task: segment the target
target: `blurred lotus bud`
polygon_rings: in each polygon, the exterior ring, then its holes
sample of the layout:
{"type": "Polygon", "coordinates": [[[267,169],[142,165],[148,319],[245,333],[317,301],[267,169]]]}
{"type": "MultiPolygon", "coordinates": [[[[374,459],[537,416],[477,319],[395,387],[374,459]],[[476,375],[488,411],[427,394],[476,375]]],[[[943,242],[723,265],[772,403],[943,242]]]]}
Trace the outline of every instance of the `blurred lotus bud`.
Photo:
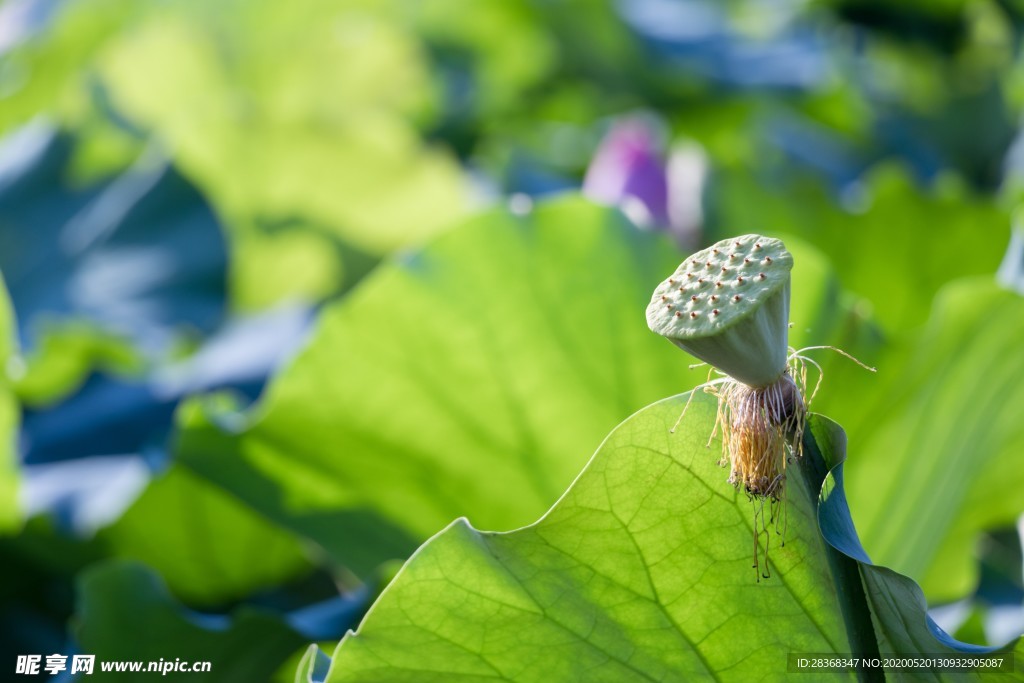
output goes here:
{"type": "Polygon", "coordinates": [[[645,116],[631,116],[616,122],[603,139],[587,171],[583,185],[583,193],[594,201],[619,206],[634,223],[641,227],[669,231],[684,247],[696,244],[703,218],[701,200],[707,174],[707,158],[700,146],[692,142],[677,144],[666,162],[664,135],[655,121],[645,116]]]}
{"type": "Polygon", "coordinates": [[[661,152],[663,145],[655,125],[647,119],[639,117],[631,117],[622,120],[613,125],[601,143],[588,169],[583,186],[584,194],[599,202],[623,205],[634,203],[642,207],[643,214],[630,217],[646,227],[655,224],[667,225],[668,221],[668,185],[665,165],[661,152]]]}

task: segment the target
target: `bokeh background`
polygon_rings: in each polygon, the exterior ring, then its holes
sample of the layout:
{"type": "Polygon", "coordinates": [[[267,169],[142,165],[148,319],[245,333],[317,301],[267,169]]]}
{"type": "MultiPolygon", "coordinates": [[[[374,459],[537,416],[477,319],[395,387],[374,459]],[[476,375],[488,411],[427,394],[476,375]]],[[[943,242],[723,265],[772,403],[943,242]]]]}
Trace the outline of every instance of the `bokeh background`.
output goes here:
{"type": "Polygon", "coordinates": [[[760,232],[785,238],[795,255],[793,345],[836,344],[880,370],[875,376],[827,352],[819,357],[827,375],[813,407],[842,423],[851,436],[847,478],[852,512],[869,555],[921,582],[938,623],[970,643],[1003,643],[1024,631],[1020,518],[1024,508],[1024,235],[1011,227],[1024,182],[1023,4],[1014,0],[608,0],[388,1],[0,0],[0,268],[9,298],[0,307],[0,648],[10,672],[17,654],[94,653],[103,659],[206,659],[215,681],[290,681],[307,642],[336,643],[416,545],[461,514],[482,528],[509,529],[531,522],[556,500],[609,430],[641,406],[702,382],[684,356],[645,330],[644,297],[687,251],[736,233],[760,232]],[[557,237],[508,242],[510,224],[557,237]]]}

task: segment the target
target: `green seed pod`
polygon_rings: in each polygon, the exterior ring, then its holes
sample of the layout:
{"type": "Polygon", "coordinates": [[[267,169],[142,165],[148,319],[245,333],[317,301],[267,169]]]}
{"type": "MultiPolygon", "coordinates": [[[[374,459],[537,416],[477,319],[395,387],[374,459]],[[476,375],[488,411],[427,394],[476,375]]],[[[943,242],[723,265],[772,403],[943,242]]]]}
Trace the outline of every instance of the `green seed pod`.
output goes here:
{"type": "Polygon", "coordinates": [[[687,258],[670,277],[657,287],[646,310],[647,321],[651,330],[666,337],[679,347],[747,385],[757,388],[765,387],[780,379],[786,368],[788,352],[788,327],[791,271],[794,261],[780,240],[756,235],[747,235],[721,241],[687,258]]]}

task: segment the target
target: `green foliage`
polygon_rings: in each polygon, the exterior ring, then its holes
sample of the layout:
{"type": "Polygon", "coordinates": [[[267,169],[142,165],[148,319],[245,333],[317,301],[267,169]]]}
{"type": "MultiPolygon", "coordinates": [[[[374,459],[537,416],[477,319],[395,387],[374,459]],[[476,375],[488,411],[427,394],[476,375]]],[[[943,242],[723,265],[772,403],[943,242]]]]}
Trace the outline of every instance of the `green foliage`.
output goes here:
{"type": "Polygon", "coordinates": [[[18,478],[17,467],[16,436],[19,419],[19,407],[13,390],[10,376],[15,350],[15,322],[12,311],[2,279],[0,279],[0,532],[11,531],[19,526],[21,517],[18,502],[17,482],[18,478]]]}
{"type": "Polygon", "coordinates": [[[788,472],[785,517],[763,530],[754,512],[762,505],[733,490],[716,464],[719,441],[704,447],[714,424],[714,401],[700,396],[691,405],[682,429],[669,433],[687,397],[682,396],[647,407],[616,428],[561,500],[536,524],[508,533],[479,532],[461,519],[421,547],[382,596],[358,631],[340,643],[328,681],[574,680],[599,681],[688,679],[713,675],[717,680],[750,680],[770,671],[784,671],[789,652],[849,652],[855,637],[862,643],[873,641],[881,654],[952,653],[970,650],[930,630],[920,590],[906,578],[864,562],[858,563],[868,594],[838,593],[831,555],[858,544],[841,494],[845,436],[836,424],[814,417],[807,458],[820,458],[821,469],[832,468],[819,505],[818,480],[803,465],[788,472]],[[769,537],[771,577],[758,582],[750,564],[754,529],[769,537]],[[844,614],[871,610],[877,636],[844,632],[844,614]]]}
{"type": "Polygon", "coordinates": [[[999,288],[991,278],[1009,235],[1003,211],[994,203],[945,183],[922,195],[900,174],[878,171],[866,186],[862,213],[843,213],[818,191],[801,189],[804,201],[781,200],[744,179],[744,174],[726,175],[721,190],[730,219],[751,228],[769,224],[807,237],[829,255],[844,286],[865,297],[854,310],[868,303],[888,334],[888,343],[853,337],[838,345],[878,367],[877,377],[844,362],[830,362],[816,408],[842,421],[856,443],[863,444],[849,470],[849,497],[865,544],[874,559],[920,581],[931,601],[954,600],[970,592],[977,577],[973,547],[978,531],[1013,521],[1022,510],[1015,462],[1024,439],[1012,407],[1023,399],[1017,397],[1021,368],[1015,345],[1024,300],[999,288]],[[963,278],[971,274],[988,274],[984,279],[963,278]],[[979,226],[989,227],[980,243],[979,226]]]}
{"type": "Polygon", "coordinates": [[[655,282],[679,257],[659,239],[635,231],[615,213],[571,200],[542,207],[526,219],[495,211],[466,224],[418,254],[378,270],[350,298],[324,313],[314,342],[272,386],[257,422],[230,442],[213,427],[188,429],[181,439],[184,462],[264,513],[321,542],[347,565],[364,573],[389,557],[401,557],[453,518],[467,513],[483,523],[503,528],[526,524],[555,500],[584,462],[565,453],[593,447],[625,415],[695,379],[678,364],[678,352],[646,330],[641,312],[655,282]]]}
{"type": "Polygon", "coordinates": [[[125,375],[139,374],[143,367],[143,360],[130,342],[85,321],[71,321],[57,326],[51,326],[42,333],[40,341],[24,358],[24,367],[19,370],[14,386],[19,399],[25,405],[39,406],[48,404],[68,395],[81,386],[91,372],[98,370],[125,375]]]}
{"type": "Polygon", "coordinates": [[[538,20],[539,12],[528,3],[520,0],[498,3],[464,3],[457,0],[424,0],[411,17],[418,31],[429,45],[444,58],[445,54],[472,54],[477,57],[471,63],[473,81],[480,89],[477,98],[478,115],[504,115],[511,109],[522,106],[522,97],[553,71],[559,48],[548,27],[538,20]],[[530,59],[523,59],[524,50],[530,54],[530,59]]]}
{"type": "Polygon", "coordinates": [[[0,615],[0,627],[5,632],[4,651],[9,656],[46,650],[44,644],[55,645],[65,642],[67,635],[67,622],[73,609],[74,595],[73,584],[76,574],[91,563],[103,559],[106,550],[95,539],[85,540],[71,538],[56,528],[51,518],[34,517],[26,520],[16,534],[0,534],[0,601],[5,606],[0,615]]]}
{"type": "MultiPolygon", "coordinates": [[[[397,3],[369,1],[334,5],[305,0],[285,8],[271,2],[200,3],[191,1],[127,3],[117,0],[90,0],[56,10],[52,28],[6,55],[0,78],[0,133],[44,112],[80,134],[72,174],[80,182],[120,172],[149,144],[166,151],[209,198],[238,240],[233,291],[237,304],[248,309],[289,298],[322,299],[335,294],[365,270],[362,255],[347,253],[346,246],[378,256],[398,247],[421,242],[467,209],[469,192],[461,169],[443,147],[424,143],[419,131],[438,117],[440,85],[431,69],[424,37],[416,33],[432,26],[440,33],[444,7],[424,8],[422,15],[397,3]],[[296,226],[297,236],[274,234],[276,258],[266,248],[269,237],[259,225],[296,226]],[[253,271],[273,274],[262,281],[252,276],[253,271]],[[317,242],[317,255],[309,259],[311,241],[317,242]]],[[[503,89],[514,74],[499,65],[496,85],[503,89]]],[[[502,63],[512,65],[510,48],[525,33],[506,43],[502,63]]],[[[501,26],[481,10],[482,22],[501,26]]],[[[533,30],[524,17],[522,31],[533,30]]]]}
{"type": "Polygon", "coordinates": [[[158,13],[108,50],[99,69],[115,105],[136,124],[157,133],[168,144],[187,173],[205,189],[223,213],[234,221],[257,218],[276,220],[301,218],[332,227],[338,235],[358,246],[379,253],[427,238],[465,208],[461,172],[446,153],[423,145],[410,122],[431,98],[431,85],[414,41],[398,27],[372,14],[310,2],[287,8],[263,1],[252,5],[239,3],[241,20],[261,26],[259,31],[222,33],[235,14],[210,10],[212,17],[180,5],[158,13]]]}
{"type": "Polygon", "coordinates": [[[1020,323],[1024,318],[1024,298],[997,286],[991,277],[961,280],[945,288],[936,299],[930,319],[922,331],[878,359],[879,375],[871,390],[878,400],[865,400],[861,392],[839,391],[826,400],[850,417],[847,428],[857,448],[857,458],[847,471],[853,513],[866,546],[876,561],[920,580],[933,600],[953,600],[971,591],[977,579],[972,547],[979,531],[1012,523],[1022,512],[1020,493],[1024,479],[1018,463],[1024,439],[1019,407],[1024,404],[1024,359],[1019,352],[1020,323]]]}
{"type": "MultiPolygon", "coordinates": [[[[272,671],[302,645],[302,638],[273,613],[253,608],[240,608],[228,617],[212,617],[189,611],[174,599],[156,573],[136,562],[113,561],[89,568],[79,579],[79,602],[74,630],[84,652],[96,655],[97,661],[171,661],[211,661],[211,671],[172,675],[203,682],[240,683],[267,680],[267,672],[272,671]]],[[[89,680],[134,681],[153,680],[155,673],[101,672],[98,662],[89,680]]]]}
{"type": "Polygon", "coordinates": [[[816,408],[842,421],[855,442],[863,445],[848,472],[852,511],[872,558],[920,581],[931,600],[943,601],[961,598],[973,588],[976,575],[973,547],[977,532],[1013,521],[1022,511],[1017,460],[1024,437],[1013,407],[1023,401],[1017,379],[1024,368],[1015,349],[1024,307],[1024,299],[997,286],[992,277],[1010,235],[1002,208],[947,183],[921,194],[899,173],[878,171],[866,186],[863,213],[844,213],[817,190],[801,189],[804,201],[781,200],[738,175],[725,175],[721,191],[731,221],[754,228],[764,224],[805,236],[828,254],[843,285],[863,296],[851,310],[870,308],[885,329],[887,341],[852,335],[837,345],[878,367],[878,375],[870,375],[844,361],[831,360],[816,408]],[[990,228],[979,243],[979,225],[990,228]]]}
{"type": "Polygon", "coordinates": [[[6,133],[40,115],[50,115],[67,124],[79,122],[84,118],[87,97],[89,68],[96,52],[140,10],[140,4],[129,0],[90,0],[64,8],[46,35],[34,41],[28,41],[4,56],[4,69],[0,82],[0,133],[6,133]]]}
{"type": "Polygon", "coordinates": [[[232,298],[241,310],[262,310],[286,298],[297,298],[308,301],[318,301],[326,299],[337,292],[339,285],[345,281],[350,270],[344,258],[338,258],[336,249],[330,237],[315,229],[296,227],[274,232],[247,230],[237,236],[233,245],[235,256],[231,276],[232,298]]]}
{"type": "Polygon", "coordinates": [[[669,434],[686,398],[658,403],[633,416],[611,434],[581,476],[543,519],[530,527],[503,534],[480,532],[459,520],[420,549],[382,596],[355,636],[349,636],[339,648],[329,681],[563,680],[611,681],[689,679],[715,675],[724,680],[748,680],[758,672],[784,670],[788,651],[834,652],[847,650],[841,612],[815,522],[815,509],[799,478],[790,476],[785,542],[770,528],[772,579],[758,581],[751,564],[755,506],[725,482],[728,474],[717,466],[719,442],[704,448],[714,423],[714,402],[706,397],[692,403],[683,428],[669,434]]]}
{"type": "MultiPolygon", "coordinates": [[[[185,426],[179,451],[182,462],[274,520],[318,542],[345,565],[364,575],[388,557],[405,557],[420,541],[462,514],[489,528],[513,528],[527,523],[554,502],[585,461],[581,458],[621,419],[650,402],[704,380],[706,372],[687,372],[683,355],[646,328],[642,311],[656,283],[682,259],[659,238],[635,230],[614,212],[569,199],[542,205],[526,218],[495,210],[467,223],[411,257],[386,264],[345,301],[325,311],[311,346],[274,382],[255,421],[235,437],[224,431],[233,416],[206,415],[198,402],[182,412],[185,426]]],[[[818,310],[840,311],[835,295],[822,294],[819,281],[808,286],[800,305],[802,330],[826,323],[818,310]]]]}
{"type": "MultiPolygon", "coordinates": [[[[187,611],[221,606],[324,568],[341,583],[376,582],[415,552],[359,632],[339,649],[332,680],[573,679],[771,678],[791,649],[849,652],[858,634],[890,653],[944,652],[961,647],[931,631],[914,581],[869,564],[851,523],[876,561],[921,582],[933,602],[971,593],[977,573],[969,551],[981,530],[1015,521],[1022,511],[1020,353],[1021,298],[973,276],[991,277],[1006,242],[1007,205],[964,188],[1003,188],[1004,199],[1015,197],[1019,160],[1003,158],[1019,116],[1020,8],[987,0],[893,3],[834,0],[773,8],[741,0],[707,7],[706,36],[653,27],[631,3],[425,0],[168,1],[80,0],[55,4],[53,24],[3,55],[0,67],[0,134],[41,115],[59,124],[74,156],[10,195],[34,210],[5,241],[9,264],[35,266],[30,243],[38,224],[61,252],[61,229],[83,222],[78,204],[61,211],[53,187],[86,200],[92,184],[119,175],[141,154],[169,157],[216,211],[230,238],[231,311],[257,311],[288,299],[316,302],[347,296],[325,307],[306,350],[274,379],[258,407],[244,414],[227,394],[190,398],[179,413],[178,456],[118,519],[87,540],[64,534],[61,507],[1,541],[6,626],[18,647],[64,642],[73,575],[82,571],[76,648],[112,658],[210,658],[213,680],[261,681],[299,662],[301,639],[273,615],[240,611],[230,623],[187,611]],[[816,354],[827,375],[814,407],[848,426],[854,456],[842,485],[845,437],[836,425],[817,419],[810,444],[830,470],[791,475],[786,547],[771,547],[773,577],[758,584],[750,567],[752,511],[727,485],[705,444],[709,405],[698,401],[684,431],[668,437],[679,399],[645,409],[620,426],[553,510],[533,526],[500,535],[473,528],[512,529],[534,521],[557,500],[603,437],[633,411],[712,377],[645,328],[642,312],[652,290],[682,257],[657,236],[632,229],[618,214],[567,198],[518,216],[495,210],[463,223],[467,210],[510,188],[541,193],[578,182],[609,117],[639,109],[671,123],[670,140],[699,140],[712,164],[703,242],[751,231],[781,237],[794,256],[791,347],[833,344],[880,368],[874,376],[837,355],[816,354]]],[[[7,300],[0,296],[0,532],[19,527],[15,443],[20,408],[45,414],[98,369],[124,376],[144,373],[138,350],[80,321],[61,320],[40,338],[38,320],[19,321],[42,342],[21,357],[7,300]]],[[[325,658],[313,649],[300,662],[299,680],[324,672],[325,658]]],[[[116,216],[116,193],[87,212],[116,216]]],[[[155,234],[156,214],[140,222],[140,245],[155,234]]],[[[980,637],[982,611],[961,632],[980,637]]]]}
{"type": "Polygon", "coordinates": [[[110,547],[112,555],[142,561],[159,572],[174,594],[192,604],[217,604],[229,599],[241,598],[254,591],[276,585],[308,570],[308,561],[299,541],[292,535],[263,519],[216,487],[180,467],[172,467],[169,471],[153,480],[142,494],[114,524],[100,532],[98,537],[110,547]]]}
{"type": "Polygon", "coordinates": [[[797,235],[813,243],[834,264],[843,287],[869,301],[874,316],[890,334],[911,330],[925,321],[930,301],[944,284],[959,277],[994,273],[1009,237],[1008,221],[1004,211],[992,200],[973,195],[954,183],[939,184],[929,193],[920,192],[907,175],[892,167],[876,170],[866,179],[861,196],[849,200],[856,205],[854,212],[842,209],[818,183],[792,183],[783,190],[766,186],[744,171],[726,172],[720,178],[714,205],[719,215],[716,223],[732,231],[743,225],[742,230],[797,235]]]}

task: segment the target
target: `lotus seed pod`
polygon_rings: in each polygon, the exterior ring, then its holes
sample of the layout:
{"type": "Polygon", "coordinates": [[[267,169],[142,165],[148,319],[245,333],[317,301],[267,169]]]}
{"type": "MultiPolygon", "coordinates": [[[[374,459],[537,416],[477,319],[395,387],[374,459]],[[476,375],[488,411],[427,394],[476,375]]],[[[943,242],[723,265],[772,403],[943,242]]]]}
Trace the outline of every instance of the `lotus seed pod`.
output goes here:
{"type": "Polygon", "coordinates": [[[670,277],[656,288],[646,312],[649,327],[687,352],[751,387],[766,387],[780,378],[786,368],[788,349],[788,331],[790,280],[793,259],[780,240],[756,235],[746,235],[721,241],[687,258],[670,277]]]}

